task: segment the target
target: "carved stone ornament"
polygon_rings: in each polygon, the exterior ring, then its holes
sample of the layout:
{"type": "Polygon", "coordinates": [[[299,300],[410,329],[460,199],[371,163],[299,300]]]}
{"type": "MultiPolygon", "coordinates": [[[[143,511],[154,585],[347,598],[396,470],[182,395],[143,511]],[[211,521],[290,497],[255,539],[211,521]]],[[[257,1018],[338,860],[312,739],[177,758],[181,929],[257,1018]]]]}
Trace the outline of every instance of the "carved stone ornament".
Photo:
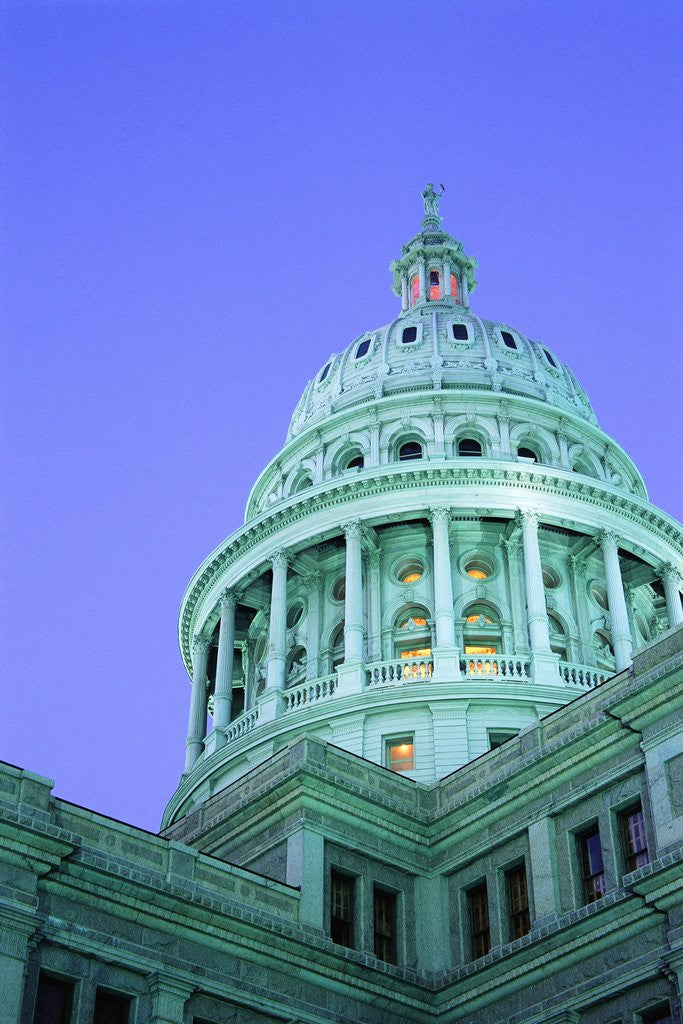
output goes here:
{"type": "Polygon", "coordinates": [[[208,652],[211,646],[211,639],[203,636],[195,635],[193,639],[192,648],[195,654],[205,653],[208,652]]]}
{"type": "Polygon", "coordinates": [[[361,539],[361,524],[359,520],[354,520],[343,525],[342,529],[347,540],[361,539]]]}
{"type": "Polygon", "coordinates": [[[537,530],[540,522],[540,513],[535,510],[525,509],[527,510],[518,509],[516,513],[516,520],[518,524],[522,529],[533,530],[537,530]]]}
{"type": "Polygon", "coordinates": [[[270,561],[273,569],[282,568],[286,568],[289,564],[289,555],[284,549],[279,549],[270,556],[270,561]]]}
{"type": "Polygon", "coordinates": [[[619,535],[612,530],[604,529],[598,533],[597,538],[600,545],[604,551],[610,548],[617,549],[619,545],[620,539],[619,535]]]}
{"type": "Polygon", "coordinates": [[[443,506],[437,506],[429,509],[429,516],[433,526],[436,522],[445,523],[447,526],[450,522],[451,512],[450,508],[443,506]]]}
{"type": "Polygon", "coordinates": [[[234,610],[237,600],[237,596],[234,591],[226,587],[219,595],[219,603],[221,607],[221,610],[225,609],[230,611],[234,610]]]}

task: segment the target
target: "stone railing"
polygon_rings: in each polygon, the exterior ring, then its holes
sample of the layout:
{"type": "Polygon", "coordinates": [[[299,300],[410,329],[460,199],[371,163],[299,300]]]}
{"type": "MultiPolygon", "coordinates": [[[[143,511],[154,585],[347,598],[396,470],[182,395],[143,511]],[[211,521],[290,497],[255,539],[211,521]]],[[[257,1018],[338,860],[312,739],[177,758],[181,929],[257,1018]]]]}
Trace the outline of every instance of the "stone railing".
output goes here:
{"type": "Polygon", "coordinates": [[[259,714],[258,707],[243,713],[228,726],[225,732],[226,741],[231,742],[250,732],[256,725],[258,721],[259,714]]]}
{"type": "Polygon", "coordinates": [[[333,697],[338,685],[337,675],[333,674],[313,681],[303,683],[284,692],[284,709],[285,713],[311,704],[326,699],[333,697]]]}
{"type": "Polygon", "coordinates": [[[609,674],[597,669],[562,661],[559,664],[559,674],[562,681],[568,684],[578,686],[584,688],[593,688],[603,683],[609,674]]]}
{"type": "Polygon", "coordinates": [[[529,678],[529,664],[517,658],[495,655],[470,655],[460,660],[460,668],[464,677],[470,679],[496,679],[516,681],[523,681],[529,678]]]}
{"type": "Polygon", "coordinates": [[[410,682],[430,679],[433,671],[433,660],[426,658],[405,659],[401,658],[386,662],[377,662],[365,666],[366,676],[366,686],[370,687],[394,685],[410,682]]]}

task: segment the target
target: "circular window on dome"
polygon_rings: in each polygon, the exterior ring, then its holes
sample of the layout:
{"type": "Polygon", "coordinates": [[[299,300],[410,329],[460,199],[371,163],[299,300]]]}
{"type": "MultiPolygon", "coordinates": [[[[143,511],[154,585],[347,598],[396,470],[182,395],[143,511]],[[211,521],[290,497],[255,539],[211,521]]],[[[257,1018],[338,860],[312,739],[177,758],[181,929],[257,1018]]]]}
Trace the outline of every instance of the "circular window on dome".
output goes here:
{"type": "Polygon", "coordinates": [[[495,565],[492,559],[485,555],[477,553],[472,555],[466,556],[463,563],[463,570],[466,575],[475,580],[485,580],[491,577],[495,571],[495,565]]]}
{"type": "Polygon", "coordinates": [[[293,628],[301,621],[304,610],[304,606],[303,601],[299,600],[292,603],[288,609],[286,621],[287,628],[293,628]]]}
{"type": "Polygon", "coordinates": [[[344,601],[345,597],[345,577],[343,576],[337,579],[332,588],[332,598],[336,601],[344,601]]]}
{"type": "Polygon", "coordinates": [[[589,593],[591,598],[601,609],[605,610],[609,609],[607,592],[604,586],[593,581],[589,586],[589,593]]]}
{"type": "Polygon", "coordinates": [[[420,580],[424,573],[424,564],[418,559],[408,559],[399,563],[395,571],[396,577],[399,582],[406,585],[414,584],[420,580]]]}
{"type": "Polygon", "coordinates": [[[561,578],[558,572],[554,568],[547,565],[542,565],[542,575],[544,587],[547,589],[556,589],[561,584],[561,578]]]}

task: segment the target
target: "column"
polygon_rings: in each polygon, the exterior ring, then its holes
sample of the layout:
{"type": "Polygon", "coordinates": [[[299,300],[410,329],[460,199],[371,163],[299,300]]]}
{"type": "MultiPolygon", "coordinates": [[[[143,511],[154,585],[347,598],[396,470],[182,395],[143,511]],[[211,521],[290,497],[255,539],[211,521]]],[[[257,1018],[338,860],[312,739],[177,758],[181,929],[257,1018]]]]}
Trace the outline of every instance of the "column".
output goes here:
{"type": "Polygon", "coordinates": [[[233,694],[234,644],[236,596],[231,590],[224,590],[220,597],[221,616],[220,620],[214,701],[214,731],[224,729],[230,723],[231,717],[233,694]]]}
{"type": "Polygon", "coordinates": [[[681,575],[672,564],[667,563],[660,569],[658,574],[664,589],[669,627],[672,628],[683,622],[683,609],[681,603],[680,587],[681,583],[681,575]]]}
{"type": "Polygon", "coordinates": [[[612,531],[603,529],[598,538],[603,554],[612,638],[617,673],[631,665],[632,641],[629,628],[627,611],[618,553],[618,535],[612,531]]]}
{"type": "Polygon", "coordinates": [[[9,909],[0,916],[0,973],[2,977],[2,998],[0,1002],[0,1024],[17,1024],[21,1016],[21,1009],[25,988],[25,976],[28,958],[37,938],[33,938],[38,923],[28,913],[17,909],[13,912],[9,909]]]}
{"type": "Polygon", "coordinates": [[[203,751],[203,746],[206,735],[207,703],[207,672],[208,658],[211,642],[209,638],[195,636],[193,644],[193,666],[192,689],[186,746],[186,755],[185,770],[190,771],[203,751]]]}
{"type": "Polygon", "coordinates": [[[533,510],[520,510],[517,514],[517,520],[522,529],[527,616],[531,650],[531,666],[534,682],[551,683],[559,684],[558,656],[551,652],[538,536],[539,514],[533,510]]]}
{"type": "Polygon", "coordinates": [[[255,696],[254,692],[256,683],[255,676],[255,639],[248,637],[243,644],[242,651],[242,659],[245,690],[245,711],[251,710],[255,702],[255,696]]]}
{"type": "Polygon", "coordinates": [[[367,560],[368,566],[367,582],[369,635],[368,640],[368,660],[372,662],[382,660],[381,641],[382,616],[381,603],[381,574],[382,550],[375,548],[368,552],[367,560]]]}
{"type": "Polygon", "coordinates": [[[528,832],[531,884],[533,893],[534,925],[547,923],[556,917],[560,907],[554,822],[550,817],[544,817],[529,824],[528,832]]]}
{"type": "Polygon", "coordinates": [[[468,276],[467,269],[464,269],[461,275],[461,304],[465,307],[469,307],[468,280],[468,276]]]}
{"type": "Polygon", "coordinates": [[[424,260],[420,260],[418,264],[419,282],[419,299],[424,300],[426,293],[426,266],[424,260]]]}
{"type": "Polygon", "coordinates": [[[406,275],[402,273],[401,278],[402,311],[408,310],[409,301],[409,297],[408,280],[406,275]]]}
{"type": "Polygon", "coordinates": [[[288,556],[283,550],[277,550],[270,559],[272,567],[272,577],[269,640],[266,670],[266,689],[280,691],[285,689],[286,650],[286,613],[288,556]]]}
{"type": "Polygon", "coordinates": [[[580,660],[583,664],[590,667],[596,665],[595,651],[593,645],[588,610],[586,587],[587,564],[584,560],[575,555],[570,555],[569,559],[571,588],[575,615],[579,631],[579,638],[581,651],[580,660]]]}
{"type": "Polygon", "coordinates": [[[571,469],[568,452],[568,435],[560,429],[557,435],[560,451],[560,464],[563,469],[571,469]]]}
{"type": "Polygon", "coordinates": [[[436,644],[434,652],[434,663],[433,682],[448,682],[460,678],[460,672],[458,652],[455,640],[455,627],[453,605],[453,593],[449,536],[450,510],[444,507],[437,507],[430,510],[429,515],[432,527],[434,586],[434,615],[436,631],[436,644]]]}
{"type": "Polygon", "coordinates": [[[354,521],[343,526],[346,542],[345,611],[344,640],[344,663],[338,668],[338,688],[337,693],[340,697],[360,692],[363,682],[363,597],[362,576],[361,525],[359,521],[354,521]]]}
{"type": "Polygon", "coordinates": [[[161,973],[153,975],[150,979],[150,992],[152,999],[151,1015],[149,1019],[149,1024],[183,1024],[185,1003],[194,991],[195,986],[161,973]]]}
{"type": "Polygon", "coordinates": [[[509,430],[510,422],[510,415],[500,412],[497,418],[499,431],[499,442],[501,454],[505,457],[511,455],[510,446],[510,434],[509,430]]]}
{"type": "Polygon", "coordinates": [[[450,296],[451,292],[450,289],[450,261],[447,259],[443,261],[443,278],[442,297],[450,296]]]}
{"type": "Polygon", "coordinates": [[[369,427],[370,439],[370,447],[368,465],[373,466],[378,466],[380,463],[380,427],[378,423],[374,423],[369,427]]]}
{"type": "Polygon", "coordinates": [[[306,624],[307,628],[306,641],[307,656],[306,673],[306,680],[316,680],[320,675],[320,643],[321,621],[321,597],[322,575],[316,572],[303,578],[308,591],[307,600],[307,615],[306,624]]]}

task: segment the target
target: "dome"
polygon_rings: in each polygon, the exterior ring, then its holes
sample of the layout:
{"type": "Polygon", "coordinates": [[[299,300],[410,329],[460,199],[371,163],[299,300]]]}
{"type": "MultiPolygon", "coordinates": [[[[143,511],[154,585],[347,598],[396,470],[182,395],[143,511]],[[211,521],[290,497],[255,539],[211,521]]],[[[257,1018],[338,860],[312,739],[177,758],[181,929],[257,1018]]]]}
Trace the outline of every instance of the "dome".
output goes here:
{"type": "Polygon", "coordinates": [[[436,192],[426,186],[422,227],[391,267],[402,310],[392,324],[360,335],[340,354],[330,358],[307,386],[295,411],[284,447],[262,471],[248,499],[245,521],[204,561],[186,588],[179,619],[180,647],[192,683],[185,772],[165,814],[165,826],[175,822],[306,732],[420,782],[432,783],[629,666],[633,650],[682,620],[683,535],[679,524],[650,504],[638,469],[617,443],[600,429],[585,393],[551,349],[505,324],[482,319],[470,309],[476,263],[456,240],[442,231],[436,192]]]}

